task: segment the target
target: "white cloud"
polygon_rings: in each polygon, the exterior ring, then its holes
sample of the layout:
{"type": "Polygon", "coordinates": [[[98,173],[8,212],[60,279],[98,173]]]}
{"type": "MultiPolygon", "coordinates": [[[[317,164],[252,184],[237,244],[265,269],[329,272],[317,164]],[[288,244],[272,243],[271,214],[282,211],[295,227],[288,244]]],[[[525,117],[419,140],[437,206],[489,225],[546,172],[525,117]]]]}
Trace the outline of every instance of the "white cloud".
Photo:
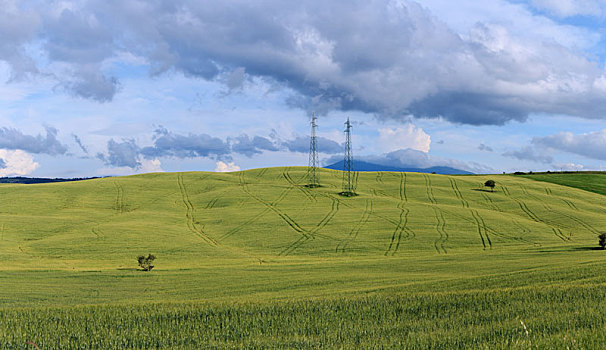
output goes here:
{"type": "Polygon", "coordinates": [[[232,162],[226,163],[222,161],[218,161],[216,164],[215,172],[230,172],[239,171],[241,168],[232,162]]]}
{"type": "Polygon", "coordinates": [[[160,160],[156,158],[157,159],[141,159],[140,162],[140,168],[137,170],[142,173],[161,172],[165,172],[162,168],[160,160]]]}
{"type": "Polygon", "coordinates": [[[553,166],[554,166],[556,170],[573,171],[579,171],[585,169],[584,165],[572,163],[554,163],[553,166]]]}
{"type": "Polygon", "coordinates": [[[27,175],[34,171],[40,165],[34,161],[33,157],[29,154],[21,150],[12,150],[0,149],[0,158],[3,162],[4,167],[0,168],[0,176],[20,176],[27,175]]]}
{"type": "Polygon", "coordinates": [[[431,137],[420,128],[412,124],[408,124],[403,127],[391,128],[385,128],[379,129],[379,145],[384,152],[389,152],[401,149],[412,149],[424,152],[429,152],[431,141],[431,137]]]}
{"type": "Polygon", "coordinates": [[[603,14],[603,1],[593,0],[532,0],[531,3],[536,8],[547,12],[558,17],[564,18],[579,15],[593,16],[598,17],[603,14]]]}

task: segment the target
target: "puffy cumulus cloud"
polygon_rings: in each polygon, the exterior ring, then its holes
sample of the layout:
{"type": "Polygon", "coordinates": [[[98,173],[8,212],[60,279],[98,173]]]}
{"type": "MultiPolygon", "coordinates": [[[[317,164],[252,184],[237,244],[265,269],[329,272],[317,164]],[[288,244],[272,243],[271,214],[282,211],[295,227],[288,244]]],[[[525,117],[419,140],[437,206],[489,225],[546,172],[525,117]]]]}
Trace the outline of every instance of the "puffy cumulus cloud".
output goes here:
{"type": "MultiPolygon", "coordinates": [[[[107,67],[124,53],[145,61],[152,75],[172,70],[197,78],[223,80],[230,92],[239,89],[247,79],[261,78],[288,88],[294,93],[287,101],[290,105],[322,112],[338,109],[368,112],[383,117],[399,118],[411,113],[418,117],[441,117],[456,123],[480,124],[503,124],[511,120],[524,121],[530,113],[553,113],[589,117],[601,117],[606,104],[606,98],[599,88],[605,72],[572,42],[565,46],[558,41],[559,34],[575,31],[571,25],[560,25],[527,9],[516,13],[534,30],[519,33],[507,24],[507,18],[497,21],[483,20],[468,34],[460,35],[420,4],[409,0],[335,1],[307,0],[294,4],[277,0],[239,3],[184,0],[143,2],[139,1],[35,2],[29,6],[13,0],[4,1],[8,4],[0,9],[0,36],[6,39],[0,45],[0,59],[10,62],[14,72],[40,72],[54,77],[72,94],[103,102],[111,100],[118,90],[119,82],[107,67]],[[33,43],[38,43],[47,64],[36,67],[25,49],[33,43]]],[[[590,4],[597,0],[558,1],[536,0],[534,5],[547,7],[557,3],[590,4]]],[[[573,36],[586,38],[594,35],[599,43],[599,34],[573,36]]],[[[501,6],[503,1],[489,0],[501,6]]]]}
{"type": "Polygon", "coordinates": [[[140,151],[146,158],[155,158],[164,156],[180,158],[207,157],[220,157],[227,156],[230,152],[230,145],[222,139],[205,134],[194,134],[182,135],[173,133],[162,127],[156,130],[154,138],[154,145],[149,147],[145,147],[140,151]]]}
{"type": "Polygon", "coordinates": [[[67,150],[67,147],[57,140],[57,135],[58,131],[54,128],[50,127],[46,127],[46,136],[38,135],[37,136],[27,135],[16,129],[3,127],[4,128],[0,128],[0,148],[14,150],[23,150],[30,153],[38,154],[42,153],[52,155],[58,155],[65,154],[67,150]]]}
{"type": "Polygon", "coordinates": [[[272,141],[264,137],[259,136],[255,136],[251,139],[248,135],[243,134],[231,140],[232,142],[231,148],[233,152],[239,153],[251,157],[256,154],[261,154],[264,150],[271,151],[278,151],[279,149],[274,145],[272,141]]]}
{"type": "Polygon", "coordinates": [[[35,162],[32,156],[22,150],[14,150],[0,149],[0,160],[2,161],[0,169],[0,176],[20,176],[27,175],[33,172],[40,165],[36,162],[35,162]]]}
{"type": "Polygon", "coordinates": [[[431,137],[421,129],[411,124],[409,124],[403,127],[399,127],[394,129],[388,128],[379,129],[379,137],[378,141],[381,148],[387,152],[402,149],[412,149],[424,152],[429,152],[431,141],[431,137]]]}
{"type": "Polygon", "coordinates": [[[141,173],[161,172],[165,172],[164,171],[162,167],[161,162],[159,159],[140,159],[140,167],[138,168],[141,173]]]}
{"type": "Polygon", "coordinates": [[[520,160],[530,161],[539,163],[548,164],[553,162],[553,157],[549,155],[542,153],[537,153],[534,147],[530,146],[525,146],[518,150],[511,150],[506,152],[501,155],[512,158],[520,160]]]}
{"type": "MultiPolygon", "coordinates": [[[[307,153],[310,151],[310,141],[311,141],[309,136],[298,136],[291,140],[282,141],[281,145],[287,149],[287,150],[292,152],[307,153]]],[[[318,152],[323,153],[330,154],[334,154],[343,152],[343,146],[336,142],[325,137],[317,136],[316,139],[316,143],[318,152]]]]}
{"type": "Polygon", "coordinates": [[[233,163],[235,162],[230,162],[226,163],[222,161],[218,161],[215,168],[215,172],[230,172],[239,171],[240,167],[235,164],[233,163]]]}
{"type": "Polygon", "coordinates": [[[567,152],[583,156],[589,158],[601,160],[606,160],[606,128],[600,131],[576,135],[570,132],[561,132],[556,134],[543,137],[535,137],[532,142],[535,146],[567,152]]]}
{"type": "Polygon", "coordinates": [[[536,8],[547,12],[558,17],[562,17],[562,18],[580,15],[597,17],[602,16],[606,13],[606,5],[603,1],[597,0],[531,0],[531,4],[536,8]]]}

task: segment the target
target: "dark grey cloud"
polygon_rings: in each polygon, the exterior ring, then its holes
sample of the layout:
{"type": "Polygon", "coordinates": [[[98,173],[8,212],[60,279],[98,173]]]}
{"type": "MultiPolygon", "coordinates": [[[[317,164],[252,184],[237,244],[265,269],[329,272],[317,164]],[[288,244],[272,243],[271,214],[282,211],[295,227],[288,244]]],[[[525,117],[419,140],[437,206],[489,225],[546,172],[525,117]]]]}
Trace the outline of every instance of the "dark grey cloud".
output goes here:
{"type": "Polygon", "coordinates": [[[141,166],[139,159],[140,149],[134,140],[124,140],[120,142],[110,139],[107,144],[107,155],[99,153],[96,157],[102,160],[108,165],[116,167],[130,167],[135,169],[141,166]]]}
{"type": "Polygon", "coordinates": [[[571,153],[583,156],[591,159],[606,160],[606,129],[599,131],[576,135],[570,132],[561,132],[556,134],[543,137],[534,137],[532,143],[536,146],[543,148],[552,149],[571,153]]]}
{"type": "Polygon", "coordinates": [[[493,149],[490,147],[482,143],[478,146],[478,149],[482,151],[493,152],[493,149]]]}
{"type": "Polygon", "coordinates": [[[525,146],[518,150],[514,150],[508,151],[502,154],[503,156],[512,158],[520,160],[530,161],[539,163],[548,164],[553,162],[553,157],[549,155],[537,152],[536,148],[529,146],[525,146]]]}
{"type": "Polygon", "coordinates": [[[262,153],[264,150],[271,151],[278,151],[279,149],[268,139],[264,137],[259,136],[255,136],[251,139],[248,135],[241,135],[231,140],[231,149],[233,152],[243,154],[251,158],[253,155],[262,153]]]}
{"type": "MultiPolygon", "coordinates": [[[[601,118],[606,107],[606,79],[600,65],[580,52],[539,36],[520,37],[504,26],[480,22],[470,32],[460,36],[420,4],[409,0],[337,1],[305,0],[295,4],[278,0],[258,2],[226,2],[183,0],[147,2],[123,1],[89,1],[59,10],[56,2],[38,3],[30,6],[6,5],[0,12],[0,58],[10,64],[16,75],[48,69],[52,66],[36,67],[26,49],[32,42],[42,42],[42,54],[52,63],[60,63],[65,69],[40,72],[55,75],[59,85],[75,95],[101,102],[110,101],[119,90],[120,82],[107,69],[109,60],[120,60],[121,55],[130,55],[146,61],[151,75],[172,71],[203,79],[224,81],[229,92],[239,89],[247,79],[259,78],[288,88],[294,93],[286,102],[292,106],[325,113],[332,110],[354,110],[367,112],[382,118],[439,117],[456,123],[501,125],[512,120],[523,121],[532,113],[552,113],[601,118]]],[[[538,26],[546,21],[535,20],[538,26]]]]}
{"type": "Polygon", "coordinates": [[[74,139],[76,143],[80,148],[83,152],[83,153],[88,154],[89,152],[87,148],[82,142],[80,138],[76,134],[72,134],[72,136],[74,139]]]}
{"type": "MultiPolygon", "coordinates": [[[[283,141],[282,146],[292,152],[306,153],[310,151],[310,136],[298,136],[291,140],[283,141]]],[[[318,152],[323,153],[330,154],[343,153],[343,146],[336,142],[332,140],[322,137],[318,137],[316,138],[318,152]]]]}
{"type": "Polygon", "coordinates": [[[229,154],[231,150],[229,144],[222,139],[205,134],[194,134],[182,135],[173,133],[161,127],[155,131],[154,145],[149,147],[145,147],[140,151],[146,158],[165,157],[189,158],[198,157],[211,157],[220,158],[229,154]]]}
{"type": "Polygon", "coordinates": [[[18,149],[31,153],[40,154],[59,155],[67,153],[67,147],[60,142],[57,138],[58,131],[54,128],[50,127],[46,127],[46,136],[38,135],[37,136],[27,135],[16,129],[3,127],[5,128],[0,128],[0,148],[9,149],[13,150],[18,149]]]}

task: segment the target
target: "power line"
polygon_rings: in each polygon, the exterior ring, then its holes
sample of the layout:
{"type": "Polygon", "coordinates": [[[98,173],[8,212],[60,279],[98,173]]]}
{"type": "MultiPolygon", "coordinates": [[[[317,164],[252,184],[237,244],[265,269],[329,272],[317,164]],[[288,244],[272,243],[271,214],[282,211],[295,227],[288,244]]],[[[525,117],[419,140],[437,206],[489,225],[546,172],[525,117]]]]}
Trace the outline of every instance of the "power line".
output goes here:
{"type": "Polygon", "coordinates": [[[348,117],[346,124],[345,134],[346,140],[345,145],[344,168],[342,186],[342,190],[341,195],[350,197],[351,196],[356,196],[355,181],[355,174],[353,164],[353,158],[351,142],[351,130],[352,126],[348,117]]]}
{"type": "Polygon", "coordinates": [[[308,181],[307,187],[313,188],[320,187],[318,172],[318,164],[317,143],[316,130],[317,126],[316,122],[317,118],[314,113],[312,117],[311,126],[310,148],[309,157],[309,162],[307,175],[308,181]]]}

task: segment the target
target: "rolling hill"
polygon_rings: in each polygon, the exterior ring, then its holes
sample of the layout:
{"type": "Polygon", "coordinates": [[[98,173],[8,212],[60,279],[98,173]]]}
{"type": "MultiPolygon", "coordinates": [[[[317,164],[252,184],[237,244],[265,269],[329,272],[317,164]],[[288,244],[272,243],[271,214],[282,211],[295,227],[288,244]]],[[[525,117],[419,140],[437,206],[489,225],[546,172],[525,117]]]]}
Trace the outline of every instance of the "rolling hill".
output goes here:
{"type": "Polygon", "coordinates": [[[514,176],[456,176],[391,172],[357,172],[355,177],[358,197],[340,197],[342,171],[320,170],[321,188],[305,188],[306,167],[258,169],[231,173],[160,173],[49,184],[0,184],[0,333],[0,347],[19,347],[31,338],[48,347],[163,347],[196,348],[207,346],[225,348],[260,347],[402,347],[403,340],[425,347],[525,348],[529,346],[566,347],[574,339],[589,348],[605,340],[595,333],[606,325],[606,315],[601,308],[606,282],[606,254],[595,249],[600,230],[606,223],[604,196],[576,188],[514,176]],[[150,253],[158,256],[152,273],[138,271],[135,257],[150,253]],[[488,178],[498,183],[493,193],[482,186],[488,178]],[[154,320],[150,334],[141,320],[154,320]],[[520,320],[534,332],[529,335],[520,328],[520,320]],[[347,330],[334,328],[342,319],[347,330]]]}

